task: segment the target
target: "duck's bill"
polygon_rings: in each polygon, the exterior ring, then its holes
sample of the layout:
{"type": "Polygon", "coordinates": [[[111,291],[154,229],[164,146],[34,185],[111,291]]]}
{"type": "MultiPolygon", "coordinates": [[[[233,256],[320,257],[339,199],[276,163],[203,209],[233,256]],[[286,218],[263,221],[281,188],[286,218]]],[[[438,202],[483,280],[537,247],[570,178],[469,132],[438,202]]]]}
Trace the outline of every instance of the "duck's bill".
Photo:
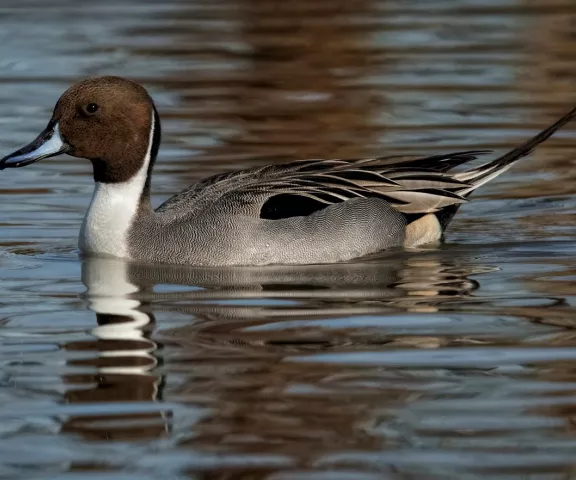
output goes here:
{"type": "Polygon", "coordinates": [[[57,122],[51,122],[43,132],[32,142],[26,146],[14,152],[0,160],[0,170],[7,168],[19,168],[36,162],[42,159],[66,153],[70,148],[62,138],[59,131],[59,126],[57,122]]]}

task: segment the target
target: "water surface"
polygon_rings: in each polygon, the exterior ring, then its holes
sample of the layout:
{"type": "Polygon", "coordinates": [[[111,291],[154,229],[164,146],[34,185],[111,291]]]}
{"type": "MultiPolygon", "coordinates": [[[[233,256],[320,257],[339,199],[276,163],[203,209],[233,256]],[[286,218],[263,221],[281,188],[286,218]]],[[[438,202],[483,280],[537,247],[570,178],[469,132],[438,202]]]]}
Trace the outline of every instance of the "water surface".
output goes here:
{"type": "MultiPolygon", "coordinates": [[[[576,204],[574,199],[576,124],[563,130],[519,165],[478,192],[459,212],[442,247],[386,254],[343,265],[292,267],[208,269],[128,264],[118,260],[79,259],[75,239],[93,188],[88,163],[69,157],[54,158],[25,169],[3,171],[0,180],[0,479],[223,479],[312,480],[439,479],[566,479],[575,477],[576,353],[574,327],[576,204]]],[[[570,0],[439,1],[203,0],[95,2],[7,0],[0,7],[0,149],[6,153],[30,141],[46,124],[56,99],[70,83],[92,74],[118,74],[138,80],[151,90],[163,120],[163,142],[154,180],[155,204],[198,179],[222,170],[309,157],[353,157],[392,153],[439,153],[458,149],[510,149],[576,105],[576,6],[570,0]]]]}

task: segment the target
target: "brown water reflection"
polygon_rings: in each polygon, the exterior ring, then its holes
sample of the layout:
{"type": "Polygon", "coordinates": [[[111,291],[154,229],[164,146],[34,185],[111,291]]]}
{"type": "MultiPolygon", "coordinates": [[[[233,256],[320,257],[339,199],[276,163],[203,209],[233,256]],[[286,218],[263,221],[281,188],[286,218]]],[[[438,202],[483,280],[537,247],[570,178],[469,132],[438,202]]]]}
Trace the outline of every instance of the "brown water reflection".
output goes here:
{"type": "MultiPolygon", "coordinates": [[[[448,245],[415,252],[394,252],[350,264],[288,268],[206,269],[136,265],[114,260],[80,260],[73,251],[80,222],[92,188],[87,165],[64,157],[0,175],[0,478],[326,480],[519,478],[566,479],[574,477],[575,338],[574,333],[574,248],[576,205],[573,197],[575,128],[567,128],[532,156],[476,195],[472,204],[462,208],[448,234],[448,245]]],[[[0,5],[0,148],[7,152],[31,139],[44,125],[57,98],[66,85],[85,75],[112,73],[136,78],[150,87],[163,117],[164,140],[153,187],[157,203],[200,177],[225,169],[306,157],[351,157],[389,153],[430,153],[462,149],[509,148],[547,124],[576,103],[574,31],[576,6],[571,0],[453,0],[262,1],[252,0],[86,3],[7,0],[0,5]]]]}

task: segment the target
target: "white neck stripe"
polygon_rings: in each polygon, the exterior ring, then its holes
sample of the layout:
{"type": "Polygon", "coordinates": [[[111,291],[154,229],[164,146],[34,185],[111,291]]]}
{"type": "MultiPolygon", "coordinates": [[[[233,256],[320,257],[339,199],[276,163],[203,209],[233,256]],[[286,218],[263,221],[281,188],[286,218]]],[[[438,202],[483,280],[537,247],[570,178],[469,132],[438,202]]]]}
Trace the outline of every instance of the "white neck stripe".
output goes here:
{"type": "Polygon", "coordinates": [[[149,134],[147,151],[142,165],[135,175],[125,182],[117,183],[96,183],[91,203],[86,213],[80,233],[79,248],[85,253],[110,255],[118,257],[129,258],[128,237],[130,228],[138,211],[142,194],[147,178],[151,157],[154,138],[155,126],[154,111],[152,111],[151,126],[149,134]]]}

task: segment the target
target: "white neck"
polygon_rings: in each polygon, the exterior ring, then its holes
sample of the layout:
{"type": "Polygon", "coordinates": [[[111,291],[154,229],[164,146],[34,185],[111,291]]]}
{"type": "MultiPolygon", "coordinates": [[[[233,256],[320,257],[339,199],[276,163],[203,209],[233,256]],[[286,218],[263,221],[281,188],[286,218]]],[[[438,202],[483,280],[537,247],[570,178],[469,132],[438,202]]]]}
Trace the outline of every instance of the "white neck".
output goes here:
{"type": "Polygon", "coordinates": [[[79,237],[79,248],[83,253],[108,255],[125,258],[130,258],[128,243],[128,234],[139,208],[141,196],[145,185],[149,167],[154,134],[154,116],[153,111],[148,146],[143,164],[136,174],[127,181],[120,183],[102,183],[96,182],[92,200],[84,218],[79,237]]]}

